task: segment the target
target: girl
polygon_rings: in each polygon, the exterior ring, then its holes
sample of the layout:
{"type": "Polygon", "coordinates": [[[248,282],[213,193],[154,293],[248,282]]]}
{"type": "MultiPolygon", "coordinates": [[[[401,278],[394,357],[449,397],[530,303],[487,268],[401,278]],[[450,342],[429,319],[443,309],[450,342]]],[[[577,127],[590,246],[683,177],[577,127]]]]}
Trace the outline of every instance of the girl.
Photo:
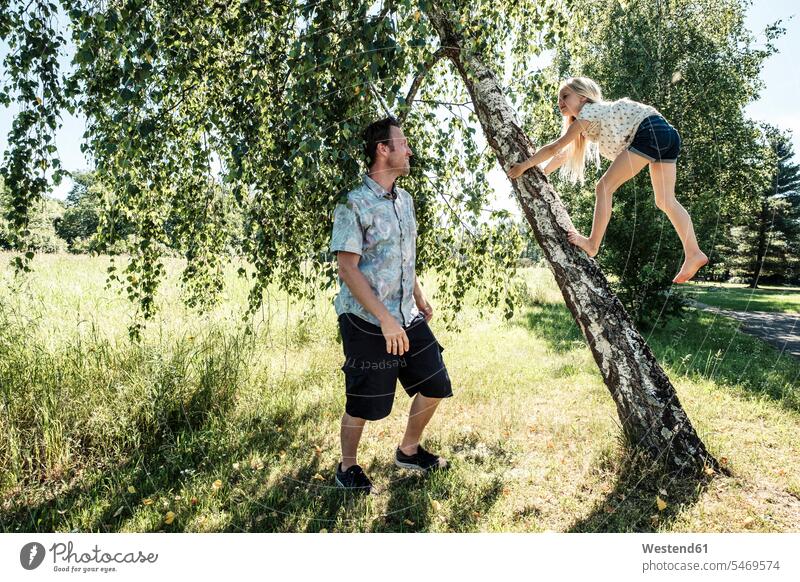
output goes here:
{"type": "Polygon", "coordinates": [[[574,231],[568,232],[568,240],[582,249],[591,257],[596,255],[610,219],[612,194],[623,184],[635,176],[648,163],[657,207],[665,212],[674,226],[683,245],[685,260],[673,283],[688,282],[702,266],[708,263],[708,258],[699,248],[689,214],[675,198],[676,164],[681,142],[678,132],[652,107],[626,99],[609,102],[603,101],[600,88],[593,80],[585,77],[576,77],[565,80],[559,89],[558,106],[563,118],[563,132],[560,138],[544,146],[531,158],[510,168],[507,175],[514,180],[528,169],[546,160],[551,160],[543,170],[546,175],[563,165],[562,171],[573,183],[583,182],[586,157],[594,158],[599,164],[598,152],[613,162],[596,186],[596,200],[591,235],[587,238],[574,231]]]}

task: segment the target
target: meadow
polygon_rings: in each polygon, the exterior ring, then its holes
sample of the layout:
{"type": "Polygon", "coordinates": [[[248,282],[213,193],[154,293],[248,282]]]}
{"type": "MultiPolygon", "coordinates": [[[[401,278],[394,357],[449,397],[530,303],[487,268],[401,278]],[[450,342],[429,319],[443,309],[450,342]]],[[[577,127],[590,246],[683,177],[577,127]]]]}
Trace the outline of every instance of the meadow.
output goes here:
{"type": "MultiPolygon", "coordinates": [[[[183,307],[180,297],[179,261],[167,261],[168,277],[158,297],[160,310],[137,344],[127,338],[132,305],[105,281],[108,257],[37,255],[32,275],[15,279],[8,266],[11,255],[0,256],[0,531],[340,532],[344,531],[773,532],[800,531],[800,361],[738,331],[738,324],[713,313],[690,310],[684,319],[641,330],[676,387],[680,400],[707,447],[732,473],[691,480],[654,469],[621,440],[616,409],[586,345],[546,267],[521,270],[527,292],[512,320],[470,302],[459,318],[459,329],[446,329],[436,314],[431,324],[442,345],[456,396],[441,403],[423,442],[452,461],[451,471],[426,477],[396,469],[391,457],[404,428],[409,401],[400,389],[390,418],[367,426],[358,459],[376,485],[376,495],[353,498],[334,487],[333,472],[339,456],[338,433],[344,402],[342,355],[330,293],[309,302],[297,302],[272,288],[249,336],[241,325],[248,288],[231,270],[219,306],[203,315],[183,307]]],[[[432,297],[436,279],[426,275],[422,285],[432,297]]]]}

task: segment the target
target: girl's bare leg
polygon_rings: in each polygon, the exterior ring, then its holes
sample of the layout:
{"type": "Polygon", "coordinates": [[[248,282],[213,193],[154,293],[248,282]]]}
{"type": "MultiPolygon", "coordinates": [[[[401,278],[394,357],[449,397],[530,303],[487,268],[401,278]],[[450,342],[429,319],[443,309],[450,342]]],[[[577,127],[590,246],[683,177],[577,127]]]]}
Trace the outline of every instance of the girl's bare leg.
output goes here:
{"type": "Polygon", "coordinates": [[[691,218],[686,210],[677,200],[675,196],[676,170],[676,163],[652,162],[650,166],[650,173],[657,207],[666,213],[674,227],[682,243],[685,256],[684,262],[679,272],[672,281],[676,283],[684,283],[690,280],[702,266],[708,263],[708,258],[700,249],[695,235],[691,218]]]}
{"type": "Polygon", "coordinates": [[[614,161],[597,184],[596,189],[596,202],[591,233],[588,238],[581,235],[574,231],[568,233],[568,240],[585,251],[591,257],[596,256],[609,222],[611,214],[613,193],[623,184],[639,173],[648,163],[647,159],[625,149],[614,161]]]}

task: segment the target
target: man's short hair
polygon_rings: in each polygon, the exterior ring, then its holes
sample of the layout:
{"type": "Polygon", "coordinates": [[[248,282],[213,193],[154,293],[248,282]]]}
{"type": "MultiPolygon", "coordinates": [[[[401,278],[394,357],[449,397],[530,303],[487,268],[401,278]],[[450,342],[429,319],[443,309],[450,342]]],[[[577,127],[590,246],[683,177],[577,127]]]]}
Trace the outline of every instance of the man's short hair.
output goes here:
{"type": "Polygon", "coordinates": [[[390,150],[394,150],[394,145],[389,141],[390,137],[390,126],[401,128],[400,122],[395,118],[390,116],[370,124],[363,132],[364,144],[364,152],[367,159],[367,164],[370,168],[374,163],[376,158],[377,144],[385,142],[389,144],[390,150]]]}

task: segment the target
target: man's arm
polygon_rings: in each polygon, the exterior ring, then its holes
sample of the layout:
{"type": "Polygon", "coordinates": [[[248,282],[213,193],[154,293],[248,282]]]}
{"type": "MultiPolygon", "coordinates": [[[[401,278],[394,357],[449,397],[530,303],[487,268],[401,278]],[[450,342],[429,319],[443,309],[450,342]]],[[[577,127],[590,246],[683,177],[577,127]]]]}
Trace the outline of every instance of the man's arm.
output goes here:
{"type": "Polygon", "coordinates": [[[415,275],[415,281],[413,295],[418,308],[424,315],[426,322],[432,318],[433,313],[433,309],[425,296],[419,283],[419,278],[415,275]]]}
{"type": "Polygon", "coordinates": [[[374,293],[367,279],[358,268],[360,254],[343,251],[338,251],[337,255],[339,275],[357,301],[368,311],[379,320],[382,332],[385,338],[387,353],[395,355],[401,355],[409,350],[409,341],[403,328],[374,293]]]}

